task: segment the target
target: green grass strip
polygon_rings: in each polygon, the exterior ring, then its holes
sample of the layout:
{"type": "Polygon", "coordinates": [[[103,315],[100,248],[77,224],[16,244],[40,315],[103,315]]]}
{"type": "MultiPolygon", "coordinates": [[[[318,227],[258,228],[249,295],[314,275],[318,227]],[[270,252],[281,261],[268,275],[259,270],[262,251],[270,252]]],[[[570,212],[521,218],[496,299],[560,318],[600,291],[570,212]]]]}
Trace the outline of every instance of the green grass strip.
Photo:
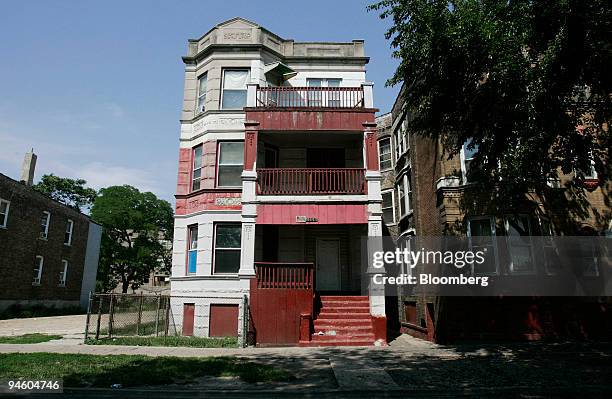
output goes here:
{"type": "Polygon", "coordinates": [[[93,345],[116,345],[139,346],[156,346],[179,347],[219,348],[237,348],[237,338],[233,337],[221,338],[209,338],[195,337],[179,336],[157,337],[136,337],[123,337],[103,338],[98,340],[92,339],[87,339],[86,344],[93,345]]]}
{"type": "Polygon", "coordinates": [[[0,344],[32,344],[51,341],[52,340],[56,340],[64,338],[59,335],[51,335],[35,333],[33,334],[28,334],[17,336],[0,336],[0,344]]]}

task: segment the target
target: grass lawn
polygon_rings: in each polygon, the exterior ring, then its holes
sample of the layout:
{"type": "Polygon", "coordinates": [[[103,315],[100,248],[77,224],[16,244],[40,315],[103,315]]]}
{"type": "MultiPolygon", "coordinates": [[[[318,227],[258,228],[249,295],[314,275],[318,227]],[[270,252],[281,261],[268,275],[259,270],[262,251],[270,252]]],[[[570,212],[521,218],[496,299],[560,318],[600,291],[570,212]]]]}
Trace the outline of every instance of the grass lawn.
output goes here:
{"type": "Polygon", "coordinates": [[[259,364],[233,357],[205,358],[152,357],[136,355],[116,355],[108,356],[73,354],[31,353],[32,354],[13,353],[9,354],[0,354],[0,380],[17,378],[38,380],[42,379],[63,378],[65,387],[109,387],[113,384],[120,384],[124,387],[163,385],[175,383],[188,383],[199,377],[206,376],[236,376],[249,383],[261,382],[286,381],[294,378],[289,372],[272,366],[259,364]]]}
{"type": "Polygon", "coordinates": [[[141,346],[159,346],[182,347],[218,348],[233,348],[237,347],[237,338],[233,337],[221,338],[209,338],[180,336],[170,336],[166,337],[125,337],[103,338],[98,340],[92,339],[88,339],[86,343],[92,345],[118,345],[141,346]]]}
{"type": "Polygon", "coordinates": [[[33,334],[28,334],[17,336],[0,336],[0,344],[32,344],[50,341],[53,340],[62,339],[62,336],[58,335],[51,335],[35,333],[33,334]]]}

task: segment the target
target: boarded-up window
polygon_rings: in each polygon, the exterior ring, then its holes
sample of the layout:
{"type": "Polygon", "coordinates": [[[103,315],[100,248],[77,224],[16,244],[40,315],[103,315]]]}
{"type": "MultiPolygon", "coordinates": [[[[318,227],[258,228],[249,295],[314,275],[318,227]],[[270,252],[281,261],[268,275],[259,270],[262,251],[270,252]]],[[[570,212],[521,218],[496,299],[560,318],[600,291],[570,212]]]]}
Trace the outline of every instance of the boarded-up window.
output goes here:
{"type": "Polygon", "coordinates": [[[211,304],[210,308],[209,337],[238,337],[238,305],[224,304],[211,304]]]}

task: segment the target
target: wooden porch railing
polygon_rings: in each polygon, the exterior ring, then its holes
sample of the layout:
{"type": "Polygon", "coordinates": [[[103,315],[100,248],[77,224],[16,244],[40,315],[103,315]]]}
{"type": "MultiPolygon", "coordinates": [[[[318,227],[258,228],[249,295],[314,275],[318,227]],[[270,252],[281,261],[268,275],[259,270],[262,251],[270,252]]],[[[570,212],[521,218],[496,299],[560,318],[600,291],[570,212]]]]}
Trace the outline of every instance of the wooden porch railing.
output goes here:
{"type": "Polygon", "coordinates": [[[315,271],[313,263],[296,263],[262,262],[255,262],[256,277],[257,283],[257,288],[270,289],[299,289],[312,290],[314,286],[314,275],[315,271]]]}
{"type": "Polygon", "coordinates": [[[317,108],[364,108],[364,92],[362,87],[262,87],[258,87],[256,95],[257,101],[257,107],[317,108]]]}
{"type": "Polygon", "coordinates": [[[263,195],[316,195],[339,194],[365,194],[366,190],[365,169],[355,168],[338,168],[334,169],[322,168],[262,168],[257,170],[258,182],[258,194],[263,195]]]}

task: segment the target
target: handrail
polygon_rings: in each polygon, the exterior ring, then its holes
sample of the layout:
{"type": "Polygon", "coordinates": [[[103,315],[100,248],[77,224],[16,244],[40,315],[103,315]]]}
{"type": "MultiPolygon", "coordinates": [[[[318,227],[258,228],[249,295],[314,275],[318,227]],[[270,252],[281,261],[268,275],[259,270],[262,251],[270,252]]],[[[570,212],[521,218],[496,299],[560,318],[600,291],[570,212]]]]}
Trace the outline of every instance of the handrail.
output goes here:
{"type": "Polygon", "coordinates": [[[313,263],[272,262],[254,262],[255,266],[257,283],[257,288],[270,289],[303,289],[312,290],[314,286],[314,275],[315,271],[313,263]]]}
{"type": "Polygon", "coordinates": [[[364,92],[362,87],[280,87],[258,87],[256,92],[257,106],[262,107],[285,108],[364,108],[364,92]]]}
{"type": "Polygon", "coordinates": [[[365,169],[361,168],[261,168],[257,170],[258,182],[258,195],[315,195],[348,194],[360,195],[366,193],[365,169]]]}

